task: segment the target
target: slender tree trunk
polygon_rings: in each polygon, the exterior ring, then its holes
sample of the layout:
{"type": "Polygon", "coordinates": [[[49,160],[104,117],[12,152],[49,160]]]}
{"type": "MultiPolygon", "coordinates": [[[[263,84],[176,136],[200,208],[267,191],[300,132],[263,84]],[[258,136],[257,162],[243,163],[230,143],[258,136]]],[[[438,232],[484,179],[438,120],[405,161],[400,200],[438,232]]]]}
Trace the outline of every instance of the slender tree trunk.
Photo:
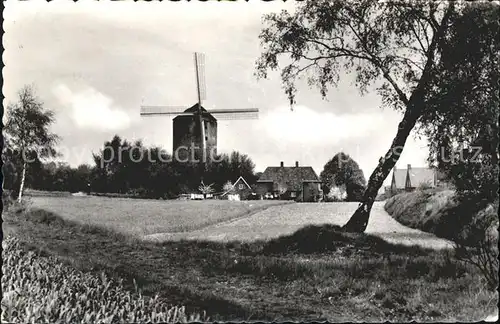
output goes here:
{"type": "MultiPolygon", "coordinates": [[[[448,7],[427,51],[427,61],[424,68],[418,85],[406,103],[406,110],[403,118],[398,127],[398,131],[386,155],[380,159],[378,165],[373,172],[370,177],[367,188],[364,193],[363,201],[348,222],[343,226],[343,230],[349,232],[364,232],[368,223],[370,212],[378,192],[384,181],[398,160],[403,149],[407,138],[421,115],[424,107],[424,89],[427,82],[431,76],[435,56],[434,52],[439,42],[441,41],[450,17],[454,9],[454,3],[451,1],[448,7]]],[[[400,89],[396,89],[401,99],[404,101],[405,95],[400,89]]],[[[383,75],[390,81],[387,74],[383,75]]]]}
{"type": "Polygon", "coordinates": [[[19,204],[22,200],[22,196],[24,188],[26,175],[26,171],[27,165],[25,161],[23,164],[23,168],[21,181],[18,198],[18,200],[19,204]]]}
{"type": "Polygon", "coordinates": [[[399,124],[397,133],[389,149],[384,157],[380,158],[378,165],[370,176],[367,188],[364,193],[362,203],[360,203],[357,209],[348,222],[343,226],[342,230],[349,232],[364,232],[367,226],[371,209],[380,188],[399,158],[408,136],[415,125],[420,116],[421,106],[423,103],[420,95],[418,106],[415,100],[411,100],[408,106],[403,118],[399,124]]]}

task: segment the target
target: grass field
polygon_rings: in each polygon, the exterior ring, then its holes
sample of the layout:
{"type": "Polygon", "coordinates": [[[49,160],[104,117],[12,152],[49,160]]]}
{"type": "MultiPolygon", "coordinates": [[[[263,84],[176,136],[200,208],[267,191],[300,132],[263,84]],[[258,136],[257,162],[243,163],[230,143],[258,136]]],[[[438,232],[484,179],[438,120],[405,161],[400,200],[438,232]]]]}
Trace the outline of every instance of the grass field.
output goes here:
{"type": "MultiPolygon", "coordinates": [[[[247,242],[275,239],[284,235],[290,235],[307,225],[316,225],[331,224],[341,226],[347,222],[359,205],[355,202],[341,203],[298,203],[275,206],[251,215],[234,221],[221,223],[194,231],[179,233],[162,233],[145,236],[149,240],[160,241],[186,239],[203,240],[226,242],[237,240],[247,242]]],[[[384,202],[376,202],[372,208],[371,216],[365,233],[377,236],[395,244],[416,245],[423,247],[438,249],[451,247],[450,242],[436,237],[432,234],[409,228],[400,224],[384,211],[384,202]]]]}
{"type": "Polygon", "coordinates": [[[496,311],[498,293],[485,290],[477,271],[452,260],[446,251],[437,251],[392,244],[372,235],[340,233],[338,225],[314,225],[303,227],[291,234],[265,241],[220,243],[204,241],[183,241],[156,243],[137,240],[128,235],[70,221],[52,213],[40,210],[18,209],[4,215],[4,233],[16,237],[24,248],[33,249],[54,257],[75,269],[90,273],[104,271],[111,277],[124,279],[124,289],[134,289],[133,278],[146,296],[158,295],[172,305],[185,305],[188,314],[206,311],[211,320],[220,321],[312,321],[436,321],[474,321],[482,319],[496,311]]]}
{"type": "Polygon", "coordinates": [[[254,212],[263,210],[271,206],[287,203],[282,201],[238,201],[216,200],[195,201],[134,199],[98,197],[30,197],[31,207],[43,209],[62,216],[66,219],[84,224],[104,226],[122,233],[137,236],[159,233],[181,232],[198,229],[206,226],[248,215],[254,212]]]}

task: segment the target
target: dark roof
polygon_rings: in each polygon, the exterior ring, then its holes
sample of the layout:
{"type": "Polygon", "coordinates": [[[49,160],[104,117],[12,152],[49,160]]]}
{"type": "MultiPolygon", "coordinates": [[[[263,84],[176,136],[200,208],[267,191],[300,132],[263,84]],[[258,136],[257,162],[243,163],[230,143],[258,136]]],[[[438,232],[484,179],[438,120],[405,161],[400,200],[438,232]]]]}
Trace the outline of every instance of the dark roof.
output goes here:
{"type": "Polygon", "coordinates": [[[407,169],[395,169],[397,170],[393,170],[393,177],[395,181],[395,188],[400,189],[404,189],[405,187],[407,173],[407,169]]]}
{"type": "Polygon", "coordinates": [[[412,187],[417,187],[422,184],[432,185],[431,186],[435,185],[435,170],[428,168],[413,168],[413,167],[409,169],[410,181],[412,187]]]}
{"type": "Polygon", "coordinates": [[[251,190],[251,187],[241,175],[233,185],[233,189],[234,188],[236,187],[236,184],[240,183],[238,182],[243,182],[249,190],[250,188],[251,190]]]}
{"type": "MultiPolygon", "coordinates": [[[[428,184],[432,186],[435,184],[435,171],[434,169],[419,167],[410,168],[409,176],[411,187],[417,187],[422,184],[428,184]]],[[[401,189],[405,188],[406,181],[408,170],[406,169],[397,169],[393,171],[396,184],[396,188],[401,189]]]]}
{"type": "Polygon", "coordinates": [[[257,182],[272,182],[276,185],[281,185],[291,190],[302,190],[302,182],[320,182],[319,178],[315,172],[312,167],[267,167],[257,182]]]}
{"type": "MultiPolygon", "coordinates": [[[[232,189],[236,189],[236,184],[240,183],[238,182],[242,182],[248,187],[246,188],[251,189],[251,187],[241,175],[237,180],[232,186],[232,189]]],[[[224,196],[230,192],[231,191],[227,191],[222,194],[222,196],[224,196]]]]}
{"type": "MultiPolygon", "coordinates": [[[[202,112],[202,116],[211,120],[216,121],[217,119],[211,114],[202,106],[201,108],[202,112]]],[[[184,111],[186,113],[196,113],[198,110],[198,104],[194,104],[193,106],[189,108],[184,111]]],[[[190,118],[192,116],[178,115],[180,116],[176,116],[174,119],[182,117],[186,117],[190,118]]]]}

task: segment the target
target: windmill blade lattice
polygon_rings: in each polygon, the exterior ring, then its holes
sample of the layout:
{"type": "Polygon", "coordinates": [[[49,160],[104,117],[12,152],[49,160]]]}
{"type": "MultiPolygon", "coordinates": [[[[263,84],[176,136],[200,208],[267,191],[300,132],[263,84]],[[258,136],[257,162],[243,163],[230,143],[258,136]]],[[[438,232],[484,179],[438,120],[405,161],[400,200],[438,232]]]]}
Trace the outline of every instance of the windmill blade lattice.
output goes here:
{"type": "Polygon", "coordinates": [[[195,62],[197,74],[197,82],[199,89],[198,89],[200,96],[200,100],[206,100],[207,96],[206,95],[206,91],[205,70],[205,54],[196,52],[195,55],[195,62]]]}
{"type": "Polygon", "coordinates": [[[141,106],[140,116],[163,115],[180,115],[185,114],[184,111],[188,108],[185,106],[141,106]]]}
{"type": "Polygon", "coordinates": [[[227,120],[250,119],[258,119],[259,115],[259,110],[256,108],[249,108],[247,109],[230,109],[220,110],[216,109],[208,110],[209,113],[213,115],[216,119],[223,120],[227,120]]]}
{"type": "Polygon", "coordinates": [[[255,119],[259,119],[258,114],[254,113],[229,113],[227,114],[215,114],[214,117],[218,120],[244,120],[255,119]]]}

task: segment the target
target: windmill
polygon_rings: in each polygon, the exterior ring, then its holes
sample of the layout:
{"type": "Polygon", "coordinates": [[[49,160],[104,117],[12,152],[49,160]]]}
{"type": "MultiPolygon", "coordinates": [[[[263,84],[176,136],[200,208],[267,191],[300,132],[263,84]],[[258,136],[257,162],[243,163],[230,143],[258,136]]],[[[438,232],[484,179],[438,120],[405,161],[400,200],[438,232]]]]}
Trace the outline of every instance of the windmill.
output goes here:
{"type": "MultiPolygon", "coordinates": [[[[259,110],[257,108],[235,109],[217,109],[207,110],[202,107],[202,100],[206,100],[206,89],[204,65],[204,54],[200,53],[194,53],[195,73],[196,77],[197,103],[190,108],[179,106],[141,106],[140,116],[176,116],[173,122],[174,126],[173,147],[174,151],[178,150],[181,145],[185,147],[188,143],[191,148],[197,147],[196,144],[200,144],[201,155],[202,159],[200,163],[204,168],[207,158],[207,141],[212,151],[216,149],[217,141],[217,119],[257,119],[259,110]]],[[[193,156],[193,152],[189,152],[193,156]]]]}

